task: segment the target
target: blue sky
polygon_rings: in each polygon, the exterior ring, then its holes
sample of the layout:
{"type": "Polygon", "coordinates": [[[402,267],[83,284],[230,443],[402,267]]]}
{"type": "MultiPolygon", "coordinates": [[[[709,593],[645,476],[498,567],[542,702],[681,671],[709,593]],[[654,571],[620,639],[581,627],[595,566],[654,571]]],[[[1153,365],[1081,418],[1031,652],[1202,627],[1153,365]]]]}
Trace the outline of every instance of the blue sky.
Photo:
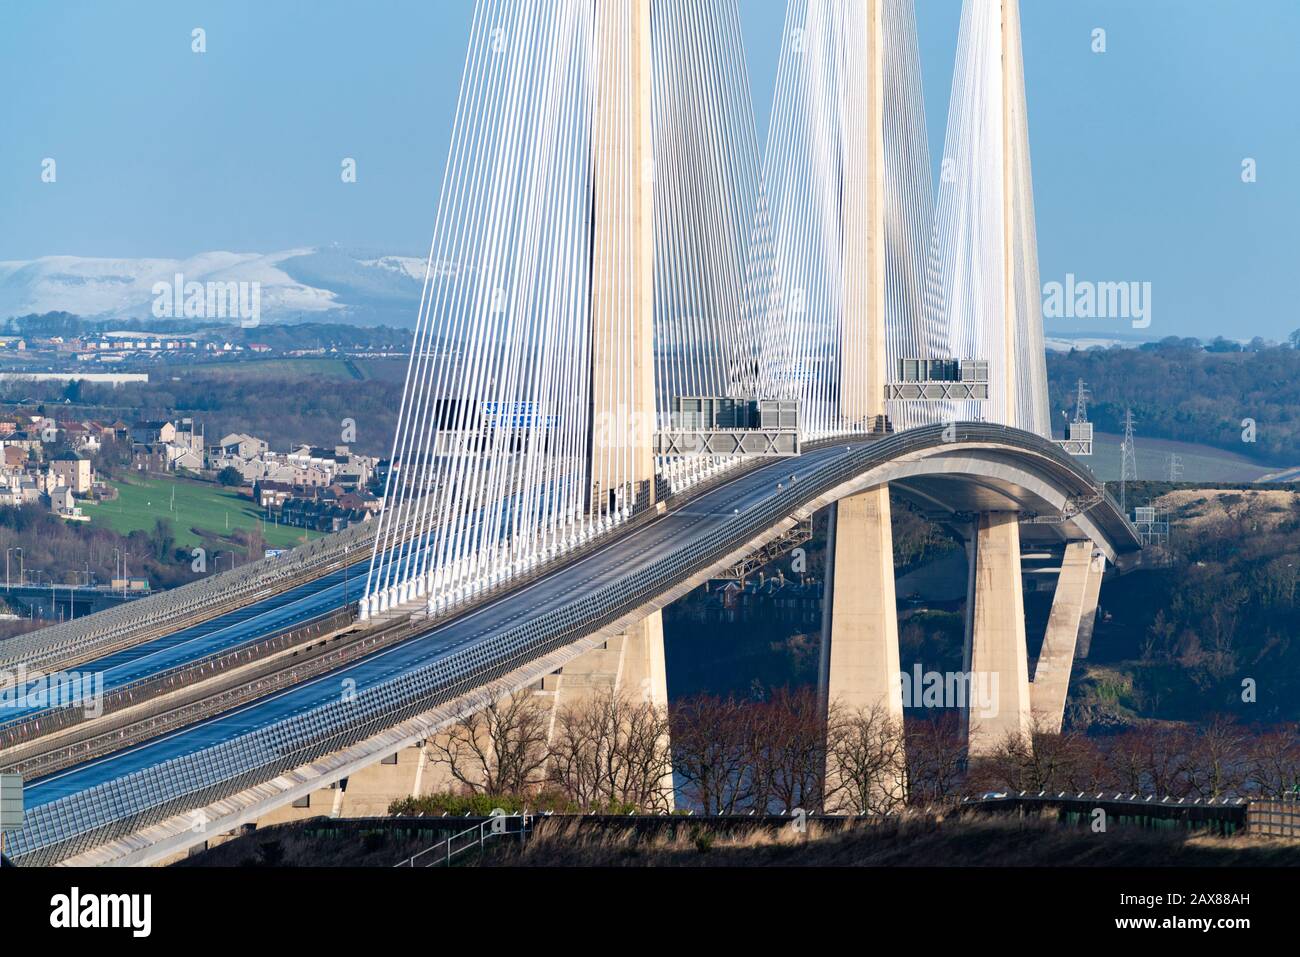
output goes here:
{"type": "MultiPolygon", "coordinates": [[[[0,260],[47,255],[182,257],[207,250],[263,251],[328,243],[418,256],[427,252],[471,10],[470,0],[224,0],[220,3],[137,0],[129,5],[73,1],[4,6],[0,24],[0,260]],[[341,184],[338,163],[347,155],[358,160],[358,183],[341,184]],[[189,31],[199,25],[207,30],[208,53],[191,53],[189,31]],[[39,181],[44,157],[57,160],[58,183],[39,181]]],[[[1300,308],[1290,290],[1300,248],[1300,3],[1288,0],[1023,0],[1022,9],[1042,279],[1149,280],[1153,288],[1151,335],[1283,336],[1300,325],[1300,308]],[[1258,163],[1258,182],[1241,183],[1241,162],[1248,156],[1258,163]],[[1107,30],[1107,53],[1090,52],[1091,31],[1107,30]]],[[[960,0],[916,0],[933,152],[941,150],[960,0]]],[[[760,131],[765,128],[785,0],[741,0],[760,131]]],[[[1113,320],[1092,324],[1098,331],[1127,331],[1113,320]]]]}

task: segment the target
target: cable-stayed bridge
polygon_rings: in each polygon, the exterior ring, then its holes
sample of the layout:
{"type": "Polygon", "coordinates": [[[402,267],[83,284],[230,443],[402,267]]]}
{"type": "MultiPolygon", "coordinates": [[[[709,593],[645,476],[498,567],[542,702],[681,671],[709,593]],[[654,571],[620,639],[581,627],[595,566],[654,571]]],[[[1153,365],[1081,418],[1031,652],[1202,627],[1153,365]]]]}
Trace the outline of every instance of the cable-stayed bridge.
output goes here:
{"type": "Polygon", "coordinates": [[[380,520],[289,556],[0,645],[13,706],[0,711],[0,764],[30,777],[24,826],[8,845],[20,863],[149,863],[359,778],[469,709],[484,686],[535,688],[555,706],[607,686],[667,705],[661,607],[831,506],[823,687],[827,700],[901,716],[890,489],[962,533],[970,562],[965,670],[997,675],[997,707],[968,718],[972,754],[1060,721],[1077,643],[1087,640],[1103,567],[1137,552],[1137,535],[1087,470],[1050,439],[1018,9],[1016,0],[965,0],[940,181],[932,184],[911,0],[789,0],[768,141],[758,148],[735,0],[478,0],[380,520]],[[1021,542],[1061,553],[1053,615],[1030,681],[1020,570],[1021,542]],[[64,708],[27,700],[21,668],[70,669],[89,676],[64,708]]]}

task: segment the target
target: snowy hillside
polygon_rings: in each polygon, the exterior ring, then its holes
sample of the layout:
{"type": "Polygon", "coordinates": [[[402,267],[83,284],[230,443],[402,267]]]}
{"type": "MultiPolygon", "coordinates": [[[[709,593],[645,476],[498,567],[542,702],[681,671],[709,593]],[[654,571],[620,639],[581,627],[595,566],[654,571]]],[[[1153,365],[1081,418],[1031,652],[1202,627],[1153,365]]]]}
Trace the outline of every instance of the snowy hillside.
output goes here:
{"type": "Polygon", "coordinates": [[[0,320],[15,316],[63,311],[89,318],[146,318],[154,314],[156,283],[174,284],[178,273],[185,283],[259,283],[261,321],[313,320],[412,326],[416,318],[426,265],[424,258],[358,253],[335,246],[286,250],[270,254],[210,252],[183,259],[119,259],[52,256],[26,261],[0,261],[0,320]]]}

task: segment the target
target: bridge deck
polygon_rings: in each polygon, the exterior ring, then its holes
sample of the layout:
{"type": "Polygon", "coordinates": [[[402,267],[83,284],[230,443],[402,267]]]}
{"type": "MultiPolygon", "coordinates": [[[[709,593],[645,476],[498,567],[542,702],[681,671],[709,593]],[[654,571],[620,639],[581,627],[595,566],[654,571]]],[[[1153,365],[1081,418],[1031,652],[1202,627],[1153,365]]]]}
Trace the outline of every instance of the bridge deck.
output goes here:
{"type": "MultiPolygon", "coordinates": [[[[338,571],[196,625],[117,651],[77,666],[80,672],[93,672],[103,684],[97,690],[108,692],[167,670],[249,642],[277,634],[299,623],[342,607],[346,587],[353,602],[362,588],[367,561],[358,561],[350,569],[346,586],[344,572],[338,571]]],[[[29,704],[0,710],[0,729],[47,709],[41,706],[29,704]]],[[[23,694],[26,688],[14,688],[15,697],[23,694]]]]}

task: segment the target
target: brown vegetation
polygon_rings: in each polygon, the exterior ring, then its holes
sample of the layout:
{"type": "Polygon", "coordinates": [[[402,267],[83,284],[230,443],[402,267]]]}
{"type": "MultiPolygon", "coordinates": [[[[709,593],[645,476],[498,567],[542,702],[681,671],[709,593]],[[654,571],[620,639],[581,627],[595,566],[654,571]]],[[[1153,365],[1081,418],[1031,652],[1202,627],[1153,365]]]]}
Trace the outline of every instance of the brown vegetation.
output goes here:
{"type": "MultiPolygon", "coordinates": [[[[790,813],[798,809],[884,816],[906,808],[938,808],[987,791],[1070,792],[1103,790],[1161,797],[1215,799],[1231,796],[1275,796],[1300,788],[1300,727],[1284,726],[1256,731],[1220,717],[1197,729],[1157,724],[1106,738],[1091,738],[1074,731],[1059,734],[1035,731],[1031,742],[1008,738],[994,754],[968,761],[960,726],[951,712],[937,720],[908,720],[903,727],[878,709],[821,708],[813,689],[780,690],[759,701],[699,694],[675,703],[668,714],[652,705],[603,692],[562,705],[550,731],[546,699],[527,691],[508,694],[493,688],[484,692],[474,711],[426,746],[431,762],[445,766],[465,794],[509,799],[511,806],[583,810],[618,808],[656,814],[674,805],[711,815],[790,813]]],[[[410,812],[415,806],[396,801],[392,810],[410,812]]]]}
{"type": "MultiPolygon", "coordinates": [[[[720,828],[700,819],[669,818],[656,830],[571,818],[538,819],[527,845],[511,841],[492,846],[482,859],[474,852],[458,860],[456,866],[989,866],[1300,866],[1300,842],[1244,836],[1220,837],[1183,831],[1148,831],[1125,828],[1102,833],[1063,828],[1052,816],[1024,818],[910,813],[884,822],[854,819],[832,822],[809,821],[804,832],[791,825],[720,828]]],[[[414,836],[405,828],[321,829],[311,821],[259,830],[180,862],[175,866],[389,866],[439,840],[439,833],[414,836]]]]}
{"type": "Polygon", "coordinates": [[[1300,789],[1300,726],[1290,725],[1252,730],[1220,716],[1198,728],[1181,725],[1150,725],[1107,738],[1091,738],[1073,730],[1063,734],[1033,733],[1031,745],[1010,739],[990,758],[972,763],[966,784],[969,794],[992,790],[1066,792],[1100,790],[1174,798],[1275,797],[1300,789]]]}

